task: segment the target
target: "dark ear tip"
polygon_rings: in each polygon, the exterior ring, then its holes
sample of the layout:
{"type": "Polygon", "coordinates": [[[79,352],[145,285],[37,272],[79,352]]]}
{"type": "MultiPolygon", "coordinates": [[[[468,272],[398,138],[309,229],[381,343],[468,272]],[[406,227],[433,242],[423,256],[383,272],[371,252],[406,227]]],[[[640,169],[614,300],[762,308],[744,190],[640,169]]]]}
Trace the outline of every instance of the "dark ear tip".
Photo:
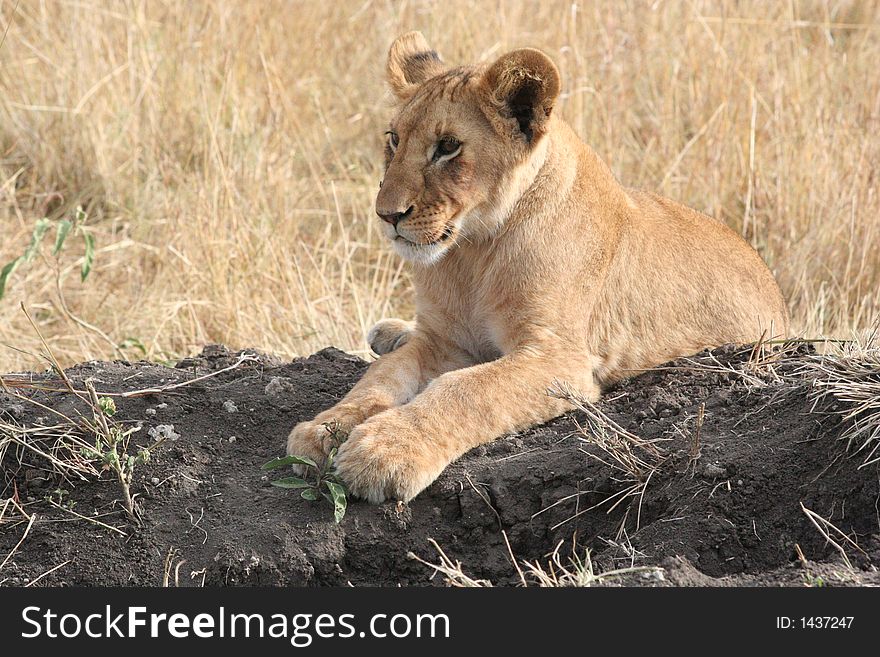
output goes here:
{"type": "Polygon", "coordinates": [[[404,98],[411,94],[413,88],[444,69],[441,58],[430,46],[422,33],[417,31],[413,31],[402,35],[393,42],[389,50],[386,69],[388,80],[392,89],[400,98],[404,98]]]}

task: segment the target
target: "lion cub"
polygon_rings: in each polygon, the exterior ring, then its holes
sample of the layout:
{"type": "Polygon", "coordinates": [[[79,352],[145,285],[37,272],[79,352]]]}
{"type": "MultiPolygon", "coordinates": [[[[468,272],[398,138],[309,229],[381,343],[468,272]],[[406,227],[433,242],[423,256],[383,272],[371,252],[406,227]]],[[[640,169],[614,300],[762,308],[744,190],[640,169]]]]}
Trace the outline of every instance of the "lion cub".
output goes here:
{"type": "Polygon", "coordinates": [[[399,37],[390,48],[386,75],[398,103],[387,133],[386,170],[375,206],[383,231],[395,250],[411,263],[417,306],[415,323],[386,319],[371,330],[370,341],[381,356],[339,404],[296,426],[288,439],[288,453],[321,458],[327,448],[325,422],[336,421],[350,434],[337,455],[337,471],[353,493],[376,503],[388,499],[410,500],[434,480],[450,462],[477,445],[552,419],[570,407],[547,393],[554,380],[563,380],[595,400],[605,385],[674,358],[726,343],[743,343],[788,333],[786,304],[771,273],[754,250],[723,223],[656,194],[624,188],[595,153],[553,111],[561,87],[555,64],[539,50],[523,49],[507,53],[488,66],[447,67],[418,32],[399,37]]]}

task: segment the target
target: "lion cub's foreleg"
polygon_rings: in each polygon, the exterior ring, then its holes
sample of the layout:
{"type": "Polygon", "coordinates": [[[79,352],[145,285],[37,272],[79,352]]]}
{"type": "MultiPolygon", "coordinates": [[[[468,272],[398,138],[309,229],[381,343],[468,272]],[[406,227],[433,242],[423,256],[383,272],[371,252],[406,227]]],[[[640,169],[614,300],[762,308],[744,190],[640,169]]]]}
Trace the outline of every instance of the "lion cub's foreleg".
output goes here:
{"type": "Polygon", "coordinates": [[[327,439],[331,436],[326,426],[333,424],[346,434],[370,417],[391,408],[408,402],[433,378],[444,372],[471,364],[461,355],[440,342],[430,340],[426,336],[409,333],[405,342],[396,346],[395,350],[382,356],[370,366],[364,376],[342,400],[333,407],[318,414],[313,420],[299,423],[289,435],[286,453],[318,459],[323,458],[331,446],[327,439]]]}
{"type": "Polygon", "coordinates": [[[434,480],[448,464],[469,449],[507,433],[543,422],[569,409],[569,404],[548,395],[548,389],[556,378],[569,382],[590,398],[598,398],[598,389],[593,382],[589,359],[576,357],[569,354],[553,357],[534,350],[521,350],[494,361],[445,373],[437,378],[408,404],[383,411],[355,427],[339,451],[336,463],[338,472],[354,493],[373,502],[389,499],[409,500],[434,480]]]}

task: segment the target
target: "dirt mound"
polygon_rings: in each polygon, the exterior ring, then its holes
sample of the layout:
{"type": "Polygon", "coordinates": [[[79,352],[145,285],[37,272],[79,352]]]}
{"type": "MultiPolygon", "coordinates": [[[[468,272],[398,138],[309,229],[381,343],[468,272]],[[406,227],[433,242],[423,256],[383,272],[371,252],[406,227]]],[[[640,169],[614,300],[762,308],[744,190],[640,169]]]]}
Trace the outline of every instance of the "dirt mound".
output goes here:
{"type": "MultiPolygon", "coordinates": [[[[578,427],[605,432],[580,410],[519,435],[506,437],[467,453],[412,503],[374,506],[353,500],[341,525],[334,524],[330,507],[272,486],[260,465],[281,454],[291,426],[339,400],[364,371],[366,362],[331,348],[288,364],[259,353],[247,361],[221,347],[210,347],[172,368],[151,363],[91,362],[71,368],[66,374],[77,389],[90,377],[101,393],[160,388],[165,392],[116,399],[118,421],[142,426],[133,441],[143,445],[150,430],[170,436],[149,462],[136,468],[132,486],[143,514],[141,526],[126,520],[117,483],[107,473],[100,479],[62,481],[43,458],[7,440],[0,483],[0,560],[13,553],[0,571],[0,583],[20,586],[63,564],[39,580],[46,585],[160,585],[166,578],[181,585],[423,585],[445,581],[409,552],[435,564],[440,560],[431,538],[470,576],[502,585],[521,581],[511,560],[545,563],[555,549],[562,564],[589,547],[595,572],[651,565],[604,581],[637,585],[826,584],[880,584],[878,524],[878,469],[846,454],[838,415],[812,401],[809,380],[796,377],[797,356],[767,371],[751,372],[747,353],[724,349],[683,360],[609,389],[597,407],[606,421],[661,450],[640,482],[620,468],[615,453],[585,440],[578,427]],[[17,550],[29,522],[5,498],[20,501],[34,520],[17,550]],[[817,528],[814,521],[844,549],[850,564],[817,528]],[[214,372],[210,377],[173,389],[168,388],[214,372]]],[[[87,409],[50,374],[29,376],[30,386],[13,390],[31,401],[0,392],[0,418],[6,426],[34,427],[56,423],[54,410],[73,418],[87,409]]]]}

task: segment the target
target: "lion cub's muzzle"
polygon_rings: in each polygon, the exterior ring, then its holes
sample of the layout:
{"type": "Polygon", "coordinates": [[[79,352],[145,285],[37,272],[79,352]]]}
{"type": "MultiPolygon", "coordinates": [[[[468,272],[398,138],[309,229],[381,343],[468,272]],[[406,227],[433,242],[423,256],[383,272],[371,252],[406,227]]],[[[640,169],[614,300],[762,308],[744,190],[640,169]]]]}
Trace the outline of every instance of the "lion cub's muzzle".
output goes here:
{"type": "Polygon", "coordinates": [[[404,226],[396,227],[396,233],[393,237],[394,240],[403,240],[415,246],[433,246],[442,244],[450,240],[454,234],[454,229],[452,225],[442,225],[436,228],[427,230],[409,230],[404,226]]]}
{"type": "Polygon", "coordinates": [[[396,211],[392,211],[390,212],[381,210],[377,208],[376,212],[383,221],[392,225],[396,229],[399,222],[400,222],[411,216],[414,210],[414,206],[410,205],[404,212],[396,211]]]}

